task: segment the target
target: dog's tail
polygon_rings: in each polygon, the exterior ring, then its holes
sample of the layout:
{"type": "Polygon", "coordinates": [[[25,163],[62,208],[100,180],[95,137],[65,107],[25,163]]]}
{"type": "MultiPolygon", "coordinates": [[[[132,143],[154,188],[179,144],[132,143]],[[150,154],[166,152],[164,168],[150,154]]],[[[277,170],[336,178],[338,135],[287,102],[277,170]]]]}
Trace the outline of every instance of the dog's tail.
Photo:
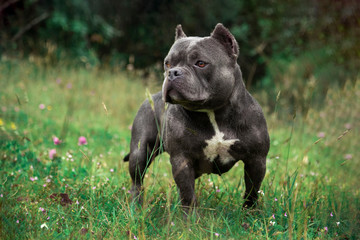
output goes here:
{"type": "Polygon", "coordinates": [[[126,155],[123,160],[125,161],[123,162],[128,162],[129,161],[130,153],[126,155]]]}

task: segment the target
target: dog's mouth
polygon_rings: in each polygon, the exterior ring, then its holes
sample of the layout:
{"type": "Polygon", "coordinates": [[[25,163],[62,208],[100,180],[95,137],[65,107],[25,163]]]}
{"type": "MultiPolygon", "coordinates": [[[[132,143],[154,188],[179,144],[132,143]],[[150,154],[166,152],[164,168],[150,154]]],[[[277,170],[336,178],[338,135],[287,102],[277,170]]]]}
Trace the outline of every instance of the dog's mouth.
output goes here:
{"type": "Polygon", "coordinates": [[[172,88],[171,88],[169,89],[168,89],[165,95],[165,102],[173,104],[186,105],[191,104],[191,101],[189,101],[185,100],[181,94],[179,92],[172,88]]]}
{"type": "Polygon", "coordinates": [[[162,90],[162,93],[163,101],[166,102],[174,104],[176,104],[176,102],[182,101],[183,97],[174,87],[172,83],[167,79],[165,79],[162,90]]]}
{"type": "Polygon", "coordinates": [[[194,94],[190,94],[192,91],[192,89],[188,89],[187,90],[186,85],[183,81],[181,86],[177,83],[173,81],[169,81],[168,79],[165,79],[162,89],[162,97],[164,102],[172,104],[177,104],[183,106],[186,110],[196,111],[200,109],[203,109],[206,102],[206,97],[205,99],[201,98],[196,98],[197,94],[193,93],[194,94]]]}
{"type": "Polygon", "coordinates": [[[203,108],[205,101],[206,100],[187,100],[182,97],[180,93],[179,93],[174,89],[168,89],[168,90],[164,98],[165,98],[165,102],[172,104],[175,104],[180,105],[186,109],[192,111],[196,111],[203,108]]]}
{"type": "Polygon", "coordinates": [[[170,103],[175,103],[176,101],[176,99],[177,91],[175,90],[171,87],[170,87],[163,92],[165,93],[163,97],[164,97],[164,101],[170,103]]]}

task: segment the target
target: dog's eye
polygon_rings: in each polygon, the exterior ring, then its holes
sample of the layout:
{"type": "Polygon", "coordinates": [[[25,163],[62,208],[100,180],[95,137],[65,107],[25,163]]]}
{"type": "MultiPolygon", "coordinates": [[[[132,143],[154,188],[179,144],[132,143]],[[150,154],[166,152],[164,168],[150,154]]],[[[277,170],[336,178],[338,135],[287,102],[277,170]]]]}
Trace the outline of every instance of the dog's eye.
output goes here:
{"type": "Polygon", "coordinates": [[[197,61],[195,65],[201,68],[204,68],[206,65],[207,64],[203,61],[197,61]]]}
{"type": "Polygon", "coordinates": [[[171,68],[171,64],[169,62],[165,62],[165,67],[167,68],[171,68]]]}

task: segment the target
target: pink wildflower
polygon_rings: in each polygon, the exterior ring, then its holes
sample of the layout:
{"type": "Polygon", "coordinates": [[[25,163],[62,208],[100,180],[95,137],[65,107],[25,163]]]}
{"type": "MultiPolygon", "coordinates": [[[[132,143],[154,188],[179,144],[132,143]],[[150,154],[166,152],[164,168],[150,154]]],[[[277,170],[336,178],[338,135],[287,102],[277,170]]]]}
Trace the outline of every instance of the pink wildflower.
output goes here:
{"type": "Polygon", "coordinates": [[[72,87],[72,83],[69,83],[65,86],[69,89],[73,88],[72,87]]]}
{"type": "Polygon", "coordinates": [[[284,214],[285,217],[287,217],[286,211],[284,214]]]}
{"type": "Polygon", "coordinates": [[[38,106],[40,107],[38,108],[42,110],[45,109],[45,104],[41,104],[38,106]]]}
{"type": "Polygon", "coordinates": [[[218,237],[219,235],[219,233],[215,233],[215,236],[218,237]]]}
{"type": "Polygon", "coordinates": [[[344,157],[345,160],[349,160],[352,159],[352,154],[345,154],[344,157]]]}
{"type": "Polygon", "coordinates": [[[325,226],[324,229],[327,234],[328,231],[328,227],[325,226]]]}
{"type": "Polygon", "coordinates": [[[275,219],[275,215],[273,213],[272,218],[275,219]]]}
{"type": "Polygon", "coordinates": [[[53,141],[55,145],[58,145],[62,143],[62,142],[59,138],[55,137],[53,137],[53,141]]]}
{"type": "Polygon", "coordinates": [[[114,169],[110,169],[110,172],[114,172],[114,169]]]}
{"type": "Polygon", "coordinates": [[[49,152],[49,158],[52,160],[56,155],[56,149],[51,149],[49,152]]]}
{"type": "Polygon", "coordinates": [[[319,132],[317,135],[317,137],[322,138],[326,137],[325,136],[325,132],[319,132]]]}
{"type": "Polygon", "coordinates": [[[277,197],[276,199],[275,197],[274,201],[278,201],[277,197]]]}
{"type": "Polygon", "coordinates": [[[333,213],[331,211],[330,216],[333,217],[333,213]]]}
{"type": "Polygon", "coordinates": [[[87,145],[87,141],[85,137],[84,136],[80,136],[78,140],[78,144],[79,146],[82,145],[87,145]]]}

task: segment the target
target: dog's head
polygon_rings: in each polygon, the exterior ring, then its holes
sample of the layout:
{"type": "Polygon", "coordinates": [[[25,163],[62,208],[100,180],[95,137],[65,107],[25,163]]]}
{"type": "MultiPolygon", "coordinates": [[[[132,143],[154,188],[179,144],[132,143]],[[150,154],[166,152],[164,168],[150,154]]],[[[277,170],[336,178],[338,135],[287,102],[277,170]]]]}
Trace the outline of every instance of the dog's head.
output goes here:
{"type": "Polygon", "coordinates": [[[222,106],[231,95],[235,85],[235,73],[237,66],[237,59],[239,52],[237,43],[233,35],[221,24],[217,25],[209,37],[187,37],[183,31],[181,25],[176,26],[175,41],[164,61],[165,77],[162,89],[162,96],[164,101],[174,104],[179,104],[189,110],[211,110],[222,106]]]}

